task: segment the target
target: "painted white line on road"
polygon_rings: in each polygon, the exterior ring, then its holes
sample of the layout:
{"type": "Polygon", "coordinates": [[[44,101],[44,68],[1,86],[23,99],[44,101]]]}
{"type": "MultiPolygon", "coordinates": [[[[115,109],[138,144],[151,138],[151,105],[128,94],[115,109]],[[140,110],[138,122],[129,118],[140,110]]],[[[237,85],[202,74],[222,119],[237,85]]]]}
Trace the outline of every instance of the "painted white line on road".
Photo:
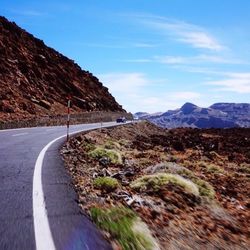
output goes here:
{"type": "Polygon", "coordinates": [[[44,250],[49,249],[53,250],[56,249],[54,243],[51,233],[48,220],[47,213],[45,205],[45,201],[42,186],[42,166],[44,157],[47,150],[57,139],[55,139],[44,147],[40,153],[36,161],[33,178],[33,218],[35,234],[36,249],[39,250],[44,250]]]}
{"type": "MultiPolygon", "coordinates": [[[[32,196],[33,200],[33,219],[35,235],[36,249],[39,250],[56,250],[55,246],[50,228],[49,223],[46,207],[42,184],[42,168],[43,162],[46,152],[52,144],[61,139],[66,137],[66,133],[65,135],[59,137],[53,140],[46,145],[39,154],[35,164],[33,179],[33,192],[32,196]]],[[[93,127],[83,128],[76,131],[70,133],[70,135],[76,134],[81,132],[100,128],[94,125],[93,127]]],[[[110,127],[110,125],[106,125],[105,127],[110,127]]]]}
{"type": "Polygon", "coordinates": [[[12,135],[13,137],[27,135],[29,133],[26,132],[24,133],[20,133],[12,135]]]}
{"type": "Polygon", "coordinates": [[[39,128],[37,127],[27,127],[25,128],[20,128],[8,129],[4,129],[0,130],[0,132],[10,132],[23,130],[34,129],[39,128]]]}
{"type": "Polygon", "coordinates": [[[46,129],[45,131],[52,131],[58,129],[57,127],[55,128],[46,129]]]}
{"type": "MultiPolygon", "coordinates": [[[[33,178],[33,218],[35,234],[36,250],[56,250],[53,239],[49,225],[49,221],[48,219],[44,195],[42,185],[42,166],[44,158],[46,152],[52,144],[61,139],[67,136],[64,135],[57,138],[50,142],[43,148],[38,157],[36,161],[33,178]]],[[[82,129],[69,134],[72,135],[83,131],[87,129],[82,129]]]]}

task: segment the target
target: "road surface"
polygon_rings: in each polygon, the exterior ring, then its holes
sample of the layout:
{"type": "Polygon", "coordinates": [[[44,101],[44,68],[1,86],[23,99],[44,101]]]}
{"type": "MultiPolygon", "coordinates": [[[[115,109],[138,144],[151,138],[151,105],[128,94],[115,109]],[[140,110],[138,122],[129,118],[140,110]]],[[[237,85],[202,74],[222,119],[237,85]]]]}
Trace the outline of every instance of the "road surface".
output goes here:
{"type": "MultiPolygon", "coordinates": [[[[59,155],[58,150],[65,140],[66,126],[58,126],[56,127],[44,127],[4,130],[0,130],[0,222],[0,249],[40,249],[44,250],[63,249],[81,249],[92,250],[111,249],[110,245],[104,240],[96,228],[81,212],[77,204],[75,193],[70,185],[70,178],[67,174],[64,168],[63,163],[59,155]]],[[[100,127],[100,123],[96,124],[75,125],[70,127],[70,132],[74,133],[78,131],[92,129],[100,127]]],[[[103,126],[112,126],[116,123],[103,123],[103,126]]]]}

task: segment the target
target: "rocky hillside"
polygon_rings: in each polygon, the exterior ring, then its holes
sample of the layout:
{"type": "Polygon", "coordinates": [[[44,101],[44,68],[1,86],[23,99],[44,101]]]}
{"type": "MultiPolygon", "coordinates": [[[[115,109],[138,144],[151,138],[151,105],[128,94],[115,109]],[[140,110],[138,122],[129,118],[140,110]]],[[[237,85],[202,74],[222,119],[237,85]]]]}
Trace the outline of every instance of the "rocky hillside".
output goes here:
{"type": "Polygon", "coordinates": [[[105,237],[111,242],[114,249],[171,249],[175,250],[184,249],[250,249],[250,210],[250,128],[214,129],[202,129],[182,128],[169,130],[160,128],[146,121],[117,127],[88,132],[71,139],[69,147],[65,147],[61,151],[73,180],[73,185],[77,192],[79,205],[97,225],[102,231],[105,237]]]}
{"type": "Polygon", "coordinates": [[[150,121],[162,127],[169,128],[185,127],[202,128],[219,128],[242,127],[250,127],[250,104],[246,103],[218,103],[214,104],[208,108],[202,108],[195,105],[191,103],[186,103],[179,109],[171,110],[159,115],[153,115],[141,113],[140,119],[145,119],[150,121]]]}
{"type": "Polygon", "coordinates": [[[27,118],[35,116],[64,114],[66,112],[65,105],[67,101],[67,96],[71,95],[73,104],[72,108],[73,112],[94,111],[124,111],[108,91],[108,89],[102,85],[97,78],[87,71],[82,70],[74,61],[67,58],[53,49],[46,46],[43,41],[38,39],[5,18],[0,16],[0,114],[0,122],[3,121],[27,118]]]}

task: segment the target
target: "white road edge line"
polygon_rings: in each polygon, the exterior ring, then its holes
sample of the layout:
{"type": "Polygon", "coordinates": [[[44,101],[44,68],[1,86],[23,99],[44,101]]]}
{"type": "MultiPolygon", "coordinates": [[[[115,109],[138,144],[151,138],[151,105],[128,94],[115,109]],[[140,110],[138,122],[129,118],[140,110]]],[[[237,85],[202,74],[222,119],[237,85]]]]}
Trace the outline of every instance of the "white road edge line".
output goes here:
{"type": "MultiPolygon", "coordinates": [[[[46,145],[39,154],[39,155],[36,161],[35,166],[33,178],[33,218],[35,235],[36,249],[39,250],[56,250],[55,246],[51,232],[48,219],[45,201],[42,185],[42,166],[45,154],[48,149],[52,144],[66,136],[67,135],[63,135],[53,140],[46,145]]],[[[69,133],[72,135],[83,131],[87,129],[81,129],[81,130],[69,133]]]]}
{"type": "Polygon", "coordinates": [[[24,133],[20,133],[12,135],[13,137],[27,135],[29,133],[26,132],[24,133]]]}

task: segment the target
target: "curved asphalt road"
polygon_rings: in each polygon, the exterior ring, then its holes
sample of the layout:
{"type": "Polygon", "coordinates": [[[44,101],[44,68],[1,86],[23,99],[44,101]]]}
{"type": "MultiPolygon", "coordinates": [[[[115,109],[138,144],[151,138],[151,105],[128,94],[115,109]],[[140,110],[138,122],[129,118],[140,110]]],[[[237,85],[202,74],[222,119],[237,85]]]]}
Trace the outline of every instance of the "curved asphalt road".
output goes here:
{"type": "MultiPolygon", "coordinates": [[[[45,233],[38,232],[35,238],[35,228],[34,224],[37,219],[33,211],[33,197],[33,178],[36,162],[39,154],[46,145],[53,140],[66,134],[66,126],[58,126],[56,127],[42,127],[7,130],[0,130],[0,249],[40,249],[44,250],[63,249],[81,249],[92,250],[111,249],[110,245],[104,240],[94,225],[81,213],[76,201],[77,196],[70,185],[70,179],[66,172],[58,152],[59,148],[65,140],[65,137],[58,140],[51,145],[46,152],[42,165],[41,177],[42,181],[42,190],[46,208],[45,213],[48,219],[48,229],[45,233]],[[50,231],[51,239],[53,245],[50,247],[45,247],[48,240],[46,236],[47,231],[50,231]]],[[[70,127],[70,133],[74,132],[99,128],[101,123],[95,124],[75,125],[70,127]]],[[[103,126],[112,126],[116,123],[104,123],[103,126]]]]}

